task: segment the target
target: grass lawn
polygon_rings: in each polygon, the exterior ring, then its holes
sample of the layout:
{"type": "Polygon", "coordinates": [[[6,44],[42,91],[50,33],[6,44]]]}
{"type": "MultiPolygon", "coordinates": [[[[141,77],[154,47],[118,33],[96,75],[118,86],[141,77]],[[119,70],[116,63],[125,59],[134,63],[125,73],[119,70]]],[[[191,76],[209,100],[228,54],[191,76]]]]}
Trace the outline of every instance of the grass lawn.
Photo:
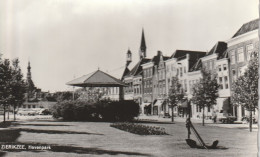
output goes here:
{"type": "MultiPolygon", "coordinates": [[[[199,124],[194,124],[194,125],[206,143],[211,144],[215,140],[219,140],[219,146],[226,149],[209,150],[197,149],[192,149],[186,144],[185,140],[187,136],[187,131],[184,123],[167,124],[155,123],[140,123],[144,125],[163,127],[169,135],[149,135],[147,136],[137,135],[114,128],[110,127],[110,123],[97,122],[65,122],[43,121],[24,121],[12,126],[12,130],[19,130],[16,139],[10,140],[14,143],[33,145],[46,145],[51,147],[51,150],[43,150],[33,151],[29,150],[19,151],[10,151],[0,152],[0,155],[13,156],[66,156],[70,157],[71,156],[157,156],[161,157],[176,156],[194,156],[204,157],[213,156],[222,156],[253,157],[257,156],[257,132],[248,132],[247,130],[237,129],[223,128],[212,126],[202,126],[199,124]]],[[[0,141],[2,145],[11,141],[0,141]]],[[[197,140],[192,133],[191,139],[197,140]]],[[[0,131],[0,140],[2,135],[1,130],[0,131]]]]}

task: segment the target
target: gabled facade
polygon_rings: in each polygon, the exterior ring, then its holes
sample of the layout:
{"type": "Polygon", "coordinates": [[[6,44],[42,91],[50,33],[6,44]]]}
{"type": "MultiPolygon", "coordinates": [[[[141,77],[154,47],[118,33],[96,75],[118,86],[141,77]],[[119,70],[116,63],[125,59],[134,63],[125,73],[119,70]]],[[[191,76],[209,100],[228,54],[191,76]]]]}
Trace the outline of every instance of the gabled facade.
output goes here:
{"type": "MultiPolygon", "coordinates": [[[[166,65],[166,90],[167,98],[169,95],[169,89],[171,88],[172,82],[172,78],[174,77],[178,77],[179,81],[179,82],[182,86],[182,88],[186,95],[187,99],[189,99],[190,88],[189,79],[190,79],[188,75],[191,69],[197,62],[200,58],[206,55],[206,52],[199,51],[181,50],[176,50],[171,57],[171,58],[165,61],[166,65]]],[[[187,104],[184,100],[183,103],[179,103],[178,106],[174,107],[173,112],[175,116],[177,115],[182,116],[187,115],[187,104]]],[[[171,116],[171,108],[169,108],[169,113],[171,116]]]]}
{"type": "MultiPolygon", "coordinates": [[[[253,53],[259,54],[259,41],[258,37],[259,19],[255,19],[257,20],[254,20],[244,24],[235,34],[231,39],[227,41],[228,47],[227,51],[227,55],[230,61],[229,72],[230,79],[231,85],[239,76],[243,75],[244,72],[251,58],[253,53]]],[[[237,108],[235,104],[233,108],[233,113],[237,118],[238,121],[240,121],[242,117],[248,115],[248,112],[239,105],[237,108]]],[[[232,101],[232,89],[231,91],[231,103],[232,101]]]]}
{"type": "Polygon", "coordinates": [[[156,56],[153,59],[154,65],[153,69],[154,69],[152,86],[153,90],[152,89],[153,97],[152,111],[154,115],[158,115],[163,116],[165,112],[169,111],[168,110],[168,106],[167,108],[166,103],[167,98],[166,91],[166,74],[165,61],[170,58],[168,57],[163,55],[161,51],[158,51],[156,56]]]}

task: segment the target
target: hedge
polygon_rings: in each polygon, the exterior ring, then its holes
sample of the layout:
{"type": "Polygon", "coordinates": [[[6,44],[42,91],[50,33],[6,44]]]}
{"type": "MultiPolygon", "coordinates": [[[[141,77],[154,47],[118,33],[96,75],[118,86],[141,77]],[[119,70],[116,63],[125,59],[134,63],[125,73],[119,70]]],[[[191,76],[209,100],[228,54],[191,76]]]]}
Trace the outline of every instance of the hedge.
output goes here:
{"type": "Polygon", "coordinates": [[[138,104],[133,101],[128,100],[120,101],[105,101],[93,102],[81,101],[78,100],[74,101],[66,101],[60,102],[53,106],[52,111],[53,117],[56,118],[63,118],[63,120],[74,121],[130,121],[139,114],[139,104],[138,104]]]}

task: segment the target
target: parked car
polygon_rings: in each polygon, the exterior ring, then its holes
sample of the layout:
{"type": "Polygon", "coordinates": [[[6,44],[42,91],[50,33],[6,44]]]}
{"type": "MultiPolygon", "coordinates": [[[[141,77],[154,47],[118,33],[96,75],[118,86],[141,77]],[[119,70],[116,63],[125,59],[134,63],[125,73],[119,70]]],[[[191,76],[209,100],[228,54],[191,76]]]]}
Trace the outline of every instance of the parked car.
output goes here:
{"type": "Polygon", "coordinates": [[[32,116],[36,115],[36,111],[28,109],[20,109],[22,110],[18,110],[17,114],[20,115],[34,115],[32,116]]]}
{"type": "Polygon", "coordinates": [[[234,123],[234,120],[235,122],[237,118],[236,117],[231,115],[230,113],[225,112],[224,113],[222,109],[217,115],[217,120],[223,123],[228,123],[226,124],[234,123]]]}

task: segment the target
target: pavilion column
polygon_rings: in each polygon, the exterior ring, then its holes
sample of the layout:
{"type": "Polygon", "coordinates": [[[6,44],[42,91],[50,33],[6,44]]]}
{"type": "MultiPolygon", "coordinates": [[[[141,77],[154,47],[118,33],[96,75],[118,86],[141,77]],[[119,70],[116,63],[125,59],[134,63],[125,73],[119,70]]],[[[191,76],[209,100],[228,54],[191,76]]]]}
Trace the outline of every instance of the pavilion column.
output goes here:
{"type": "Polygon", "coordinates": [[[119,101],[122,100],[124,100],[124,88],[125,87],[121,86],[119,88],[119,101]]]}

